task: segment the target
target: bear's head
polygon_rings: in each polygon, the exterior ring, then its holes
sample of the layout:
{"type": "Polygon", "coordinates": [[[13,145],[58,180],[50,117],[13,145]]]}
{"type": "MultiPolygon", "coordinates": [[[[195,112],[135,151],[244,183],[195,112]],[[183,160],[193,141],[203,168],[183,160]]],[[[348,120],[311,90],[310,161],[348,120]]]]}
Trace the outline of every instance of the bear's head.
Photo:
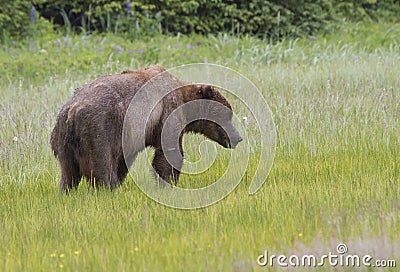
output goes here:
{"type": "Polygon", "coordinates": [[[189,109],[185,111],[188,120],[193,120],[186,127],[186,131],[191,132],[199,133],[227,148],[235,148],[242,139],[239,133],[233,124],[233,114],[231,106],[227,100],[217,89],[210,85],[190,85],[185,88],[184,102],[189,104],[189,109]],[[190,103],[191,102],[198,102],[196,103],[190,103]]]}

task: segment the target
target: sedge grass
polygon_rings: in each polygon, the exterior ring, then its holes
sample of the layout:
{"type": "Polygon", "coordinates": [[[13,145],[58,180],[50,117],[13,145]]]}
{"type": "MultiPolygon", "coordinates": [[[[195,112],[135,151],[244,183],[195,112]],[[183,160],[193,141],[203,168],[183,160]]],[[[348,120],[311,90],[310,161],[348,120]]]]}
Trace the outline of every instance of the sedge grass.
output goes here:
{"type": "MultiPolygon", "coordinates": [[[[259,270],[255,259],[267,249],[272,252],[291,252],[305,246],[321,255],[333,250],[332,241],[350,243],[349,252],[355,254],[362,250],[376,250],[371,241],[383,241],[389,255],[384,257],[399,260],[400,218],[400,126],[400,94],[398,90],[400,75],[400,50],[396,41],[367,40],[369,47],[356,39],[363,36],[348,30],[325,39],[288,41],[273,45],[250,38],[214,37],[168,37],[159,45],[144,41],[130,42],[102,37],[58,37],[33,54],[29,52],[29,43],[18,48],[20,55],[12,55],[5,46],[1,54],[3,64],[0,87],[0,193],[1,271],[29,270],[34,271],[72,270],[77,271],[244,271],[259,270]],[[159,62],[168,68],[183,61],[191,62],[187,44],[198,44],[193,61],[206,61],[232,66],[251,79],[261,89],[273,112],[278,135],[275,161],[269,177],[259,192],[250,196],[247,191],[251,181],[246,175],[232,194],[216,204],[206,208],[188,211],[169,208],[156,203],[139,190],[131,178],[113,192],[101,188],[96,190],[84,183],[67,197],[60,195],[58,187],[59,169],[49,147],[49,136],[60,106],[69,98],[75,88],[103,73],[111,73],[159,62]],[[150,55],[127,58],[129,52],[95,54],[90,51],[100,45],[110,46],[117,41],[138,48],[152,48],[150,55]],[[67,48],[59,52],[49,45],[66,38],[67,48]],[[67,61],[68,55],[77,60],[75,66],[67,61]],[[47,66],[58,67],[53,73],[47,66]]],[[[214,177],[227,163],[217,158],[214,166],[200,178],[182,175],[181,185],[192,188],[212,183],[214,177]]],[[[198,148],[188,144],[186,150],[192,160],[198,159],[198,148]]],[[[153,176],[146,170],[138,168],[140,175],[152,182],[153,176]]],[[[132,167],[138,167],[145,158],[143,152],[132,167]]],[[[202,141],[188,136],[187,141],[202,141]]],[[[254,166],[250,161],[249,172],[254,171],[254,166]]]]}

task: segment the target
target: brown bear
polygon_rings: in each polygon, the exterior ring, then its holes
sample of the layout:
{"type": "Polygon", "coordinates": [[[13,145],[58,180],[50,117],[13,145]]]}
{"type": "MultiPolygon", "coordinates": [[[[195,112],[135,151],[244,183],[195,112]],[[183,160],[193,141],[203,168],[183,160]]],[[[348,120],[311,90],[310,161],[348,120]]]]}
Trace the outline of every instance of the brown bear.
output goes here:
{"type": "Polygon", "coordinates": [[[71,189],[77,187],[82,177],[86,177],[93,185],[105,185],[113,189],[124,180],[133,161],[138,152],[149,146],[155,148],[155,153],[152,165],[155,171],[162,180],[171,183],[178,181],[183,159],[182,136],[187,132],[200,133],[227,148],[234,148],[242,139],[232,122],[232,109],[229,103],[219,91],[211,85],[186,83],[180,80],[159,66],[152,66],[141,70],[133,71],[125,71],[120,74],[103,76],[77,89],[70,100],[62,107],[51,135],[50,141],[53,152],[60,164],[61,171],[60,186],[61,190],[67,192],[71,189]],[[145,110],[151,113],[145,121],[145,128],[141,130],[135,122],[141,119],[145,110]],[[215,102],[210,104],[196,103],[185,108],[184,105],[195,101],[202,102],[215,102]],[[138,100],[139,90],[146,99],[138,100]],[[176,130],[165,128],[168,122],[176,130]],[[154,103],[151,98],[159,96],[159,100],[154,103]],[[151,84],[153,77],[158,79],[155,84],[151,84]],[[124,126],[127,122],[128,129],[124,130],[124,126]],[[163,89],[171,89],[166,93],[163,89]],[[129,117],[127,113],[129,108],[129,117]],[[168,118],[172,116],[177,118],[168,118]]]}

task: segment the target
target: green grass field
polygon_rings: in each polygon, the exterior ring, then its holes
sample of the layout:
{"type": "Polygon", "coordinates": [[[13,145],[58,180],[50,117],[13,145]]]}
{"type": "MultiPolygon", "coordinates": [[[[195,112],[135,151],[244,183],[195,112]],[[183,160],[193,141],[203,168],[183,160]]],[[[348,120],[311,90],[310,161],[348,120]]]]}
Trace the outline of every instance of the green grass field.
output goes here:
{"type": "MultiPolygon", "coordinates": [[[[338,242],[346,243],[349,254],[369,254],[376,259],[395,259],[400,267],[400,25],[371,24],[367,25],[349,25],[329,36],[301,40],[286,40],[276,44],[247,37],[238,38],[226,36],[157,37],[139,41],[126,41],[114,36],[66,36],[46,32],[36,39],[22,42],[6,41],[0,52],[0,237],[0,271],[13,271],[267,271],[270,267],[259,267],[256,258],[266,250],[271,254],[325,254],[335,252],[338,242]],[[276,156],[270,175],[261,189],[254,195],[248,195],[249,180],[246,176],[232,194],[214,205],[197,210],[182,210],[165,207],[147,197],[129,177],[118,190],[94,189],[84,183],[67,197],[59,193],[59,167],[50,150],[49,139],[59,109],[69,99],[75,88],[101,75],[158,64],[168,68],[193,62],[217,63],[235,69],[253,81],[262,92],[273,112],[277,133],[276,156]]],[[[182,187],[196,187],[212,183],[217,172],[226,167],[226,162],[219,156],[212,169],[199,177],[183,175],[181,181],[182,187]]],[[[143,178],[153,181],[151,173],[140,165],[143,155],[135,165],[143,178]]],[[[197,148],[185,150],[194,161],[199,156],[197,148]]],[[[186,142],[202,140],[197,137],[187,137],[186,142]]],[[[248,172],[255,171],[255,165],[250,161],[248,172]]],[[[227,152],[217,146],[218,152],[227,152]]],[[[327,265],[326,270],[334,269],[327,265]]]]}

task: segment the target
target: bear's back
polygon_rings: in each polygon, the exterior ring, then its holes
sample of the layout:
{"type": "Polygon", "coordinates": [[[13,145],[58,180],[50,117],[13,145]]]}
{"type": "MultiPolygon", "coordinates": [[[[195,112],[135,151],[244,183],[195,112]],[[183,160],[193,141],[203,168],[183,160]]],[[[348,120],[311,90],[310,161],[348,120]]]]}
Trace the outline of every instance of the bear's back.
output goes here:
{"type": "Polygon", "coordinates": [[[107,75],[98,78],[86,84],[80,88],[76,89],[75,93],[71,100],[82,102],[89,100],[90,102],[101,101],[105,99],[127,100],[131,100],[135,94],[144,84],[157,75],[166,71],[162,66],[152,66],[143,69],[134,71],[126,70],[119,74],[107,75]]]}

